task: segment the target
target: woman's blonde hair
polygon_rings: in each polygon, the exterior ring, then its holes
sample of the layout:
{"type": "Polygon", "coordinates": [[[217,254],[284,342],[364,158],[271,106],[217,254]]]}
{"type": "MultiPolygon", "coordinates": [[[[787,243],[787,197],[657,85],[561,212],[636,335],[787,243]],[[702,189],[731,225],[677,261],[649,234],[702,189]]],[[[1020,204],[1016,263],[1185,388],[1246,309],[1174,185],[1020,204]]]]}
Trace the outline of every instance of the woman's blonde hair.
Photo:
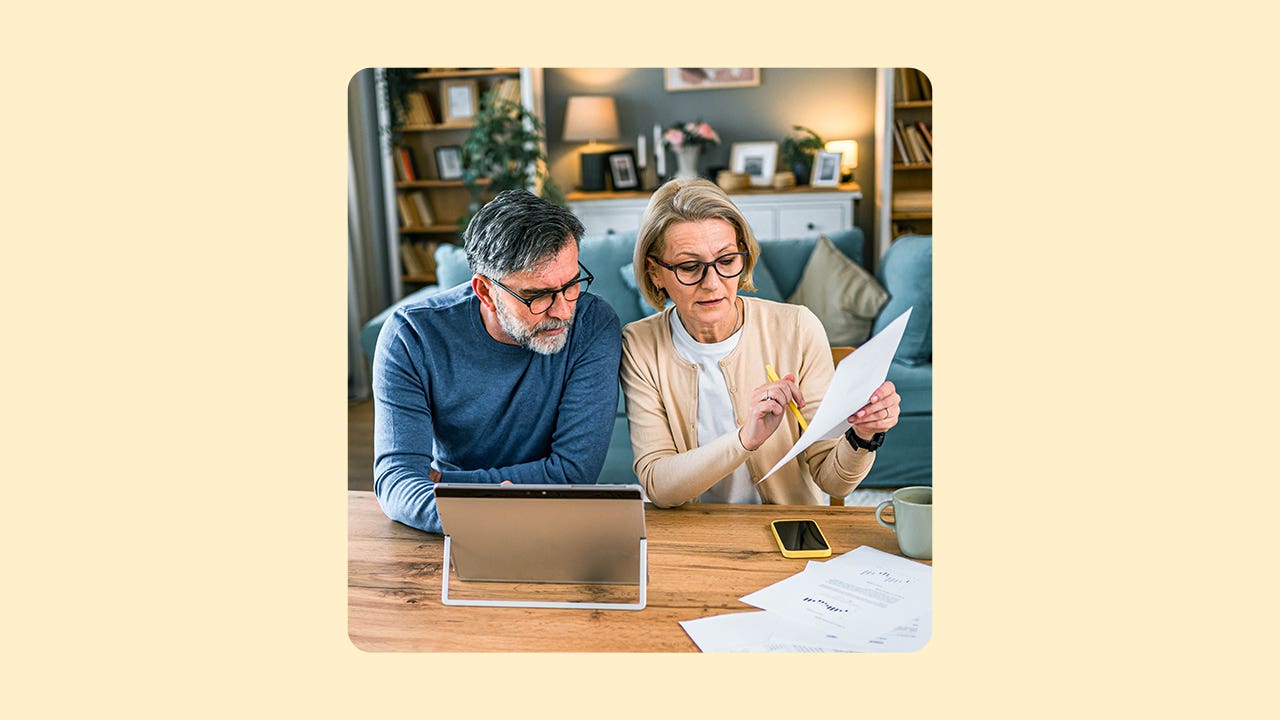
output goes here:
{"type": "Polygon", "coordinates": [[[637,286],[645,300],[656,309],[662,309],[667,298],[667,292],[654,285],[649,273],[648,257],[661,257],[665,250],[665,234],[669,227],[678,223],[717,219],[727,222],[734,230],[739,247],[748,253],[743,272],[738,279],[738,289],[752,292],[756,289],[752,282],[752,271],[760,253],[753,231],[741,212],[717,185],[705,179],[685,180],[676,179],[665,183],[652,195],[640,223],[633,265],[637,286]]]}

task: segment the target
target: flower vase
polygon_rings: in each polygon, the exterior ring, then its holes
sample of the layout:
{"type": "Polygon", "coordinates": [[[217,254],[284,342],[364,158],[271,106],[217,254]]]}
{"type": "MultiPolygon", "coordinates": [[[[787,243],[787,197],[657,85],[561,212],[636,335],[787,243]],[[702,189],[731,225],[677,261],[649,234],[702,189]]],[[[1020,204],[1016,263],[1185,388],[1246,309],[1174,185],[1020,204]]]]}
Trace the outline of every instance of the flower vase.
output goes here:
{"type": "Polygon", "coordinates": [[[693,145],[688,145],[674,150],[677,162],[677,170],[675,176],[678,179],[695,179],[699,177],[698,170],[698,162],[700,154],[700,147],[693,145]]]}

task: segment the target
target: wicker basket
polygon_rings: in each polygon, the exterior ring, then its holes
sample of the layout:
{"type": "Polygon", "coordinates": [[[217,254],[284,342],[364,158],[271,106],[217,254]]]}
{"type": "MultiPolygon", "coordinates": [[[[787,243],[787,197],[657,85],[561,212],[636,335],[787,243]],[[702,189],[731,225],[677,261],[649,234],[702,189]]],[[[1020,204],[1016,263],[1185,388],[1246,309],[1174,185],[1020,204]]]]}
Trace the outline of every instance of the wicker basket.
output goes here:
{"type": "Polygon", "coordinates": [[[717,172],[716,182],[721,188],[727,192],[731,192],[745,189],[749,184],[749,176],[745,173],[735,172],[728,170],[717,172]]]}

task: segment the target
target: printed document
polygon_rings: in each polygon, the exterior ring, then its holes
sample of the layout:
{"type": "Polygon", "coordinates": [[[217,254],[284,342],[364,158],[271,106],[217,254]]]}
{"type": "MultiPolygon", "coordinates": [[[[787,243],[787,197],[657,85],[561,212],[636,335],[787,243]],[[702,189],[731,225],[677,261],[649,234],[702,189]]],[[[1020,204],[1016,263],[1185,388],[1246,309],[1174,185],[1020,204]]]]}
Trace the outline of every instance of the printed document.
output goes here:
{"type": "Polygon", "coordinates": [[[703,652],[911,652],[925,646],[931,634],[931,567],[864,546],[826,562],[810,561],[804,571],[740,599],[765,611],[737,613],[681,622],[683,628],[703,652]]]}

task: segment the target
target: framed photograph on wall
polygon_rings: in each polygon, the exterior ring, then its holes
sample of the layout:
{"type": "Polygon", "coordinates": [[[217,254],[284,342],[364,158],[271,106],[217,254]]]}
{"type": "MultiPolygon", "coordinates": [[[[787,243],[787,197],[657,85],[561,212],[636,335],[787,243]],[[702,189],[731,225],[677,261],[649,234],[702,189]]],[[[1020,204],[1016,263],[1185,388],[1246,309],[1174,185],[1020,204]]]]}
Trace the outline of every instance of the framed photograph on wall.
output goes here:
{"type": "Polygon", "coordinates": [[[614,190],[624,190],[637,189],[639,185],[634,152],[630,150],[609,153],[607,157],[609,166],[612,185],[614,190]]]}
{"type": "Polygon", "coordinates": [[[478,109],[478,83],[474,80],[450,80],[441,82],[440,90],[442,96],[443,118],[444,123],[459,122],[472,119],[476,114],[478,109]]]}
{"type": "Polygon", "coordinates": [[[833,187],[838,185],[840,177],[840,170],[842,154],[837,152],[818,151],[815,156],[810,184],[815,187],[828,186],[833,187]]]}
{"type": "Polygon", "coordinates": [[[679,91],[744,87],[751,87],[760,85],[761,68],[665,68],[664,73],[664,89],[670,92],[679,91]]]}
{"type": "Polygon", "coordinates": [[[463,171],[460,146],[442,146],[435,149],[438,174],[441,180],[458,180],[462,178],[463,171]]]}
{"type": "Polygon", "coordinates": [[[762,142],[732,143],[731,150],[730,169],[736,172],[746,173],[749,177],[750,185],[754,187],[767,187],[771,185],[775,171],[779,144],[775,141],[762,142]]]}

